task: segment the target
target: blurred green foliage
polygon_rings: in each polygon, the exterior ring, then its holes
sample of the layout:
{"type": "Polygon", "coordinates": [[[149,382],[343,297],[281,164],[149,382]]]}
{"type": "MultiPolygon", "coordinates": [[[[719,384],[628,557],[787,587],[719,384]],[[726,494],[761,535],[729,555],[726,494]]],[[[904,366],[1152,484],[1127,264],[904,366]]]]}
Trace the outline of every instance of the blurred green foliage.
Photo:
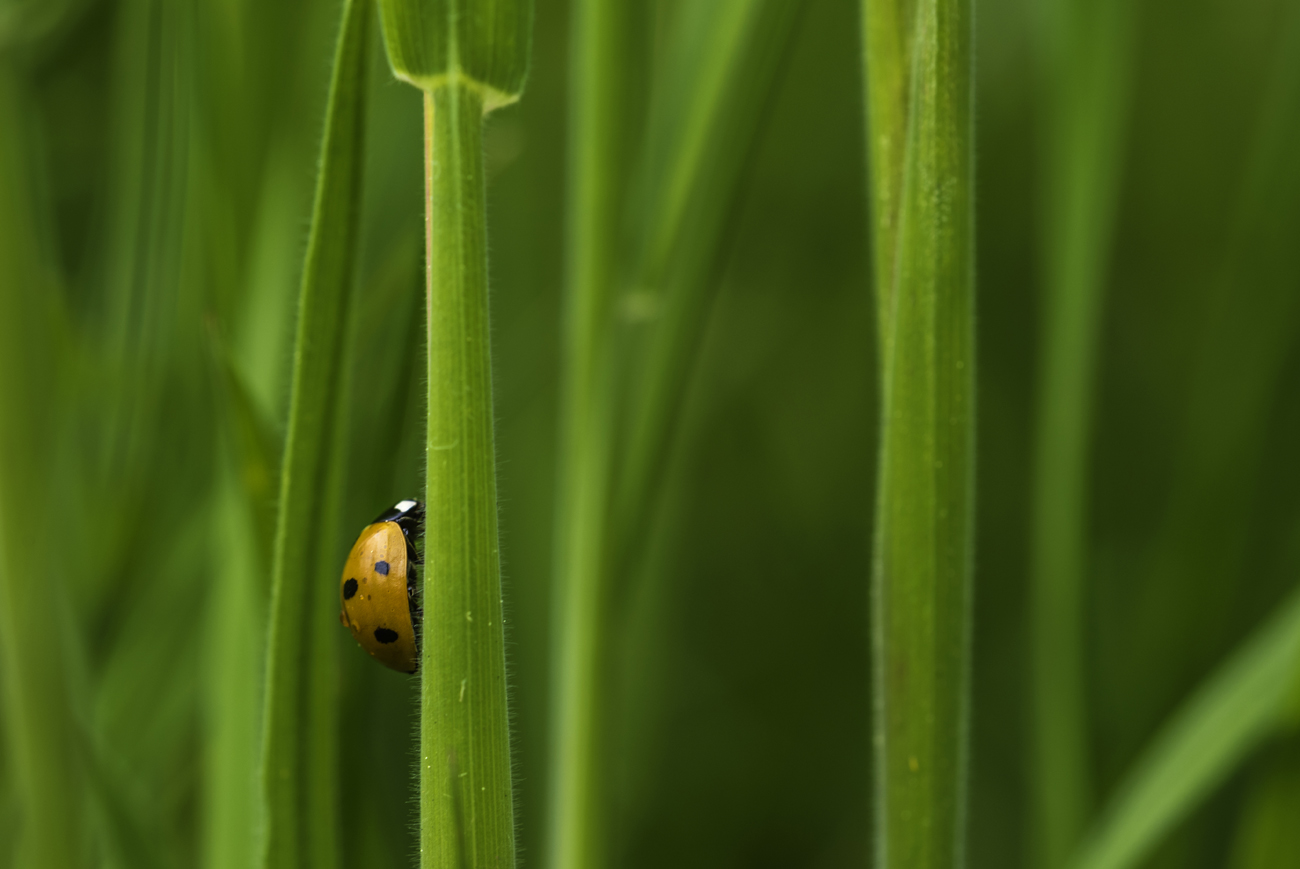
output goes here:
{"type": "MultiPolygon", "coordinates": [[[[0,0],[0,740],[0,866],[248,866],[258,820],[255,781],[275,493],[287,408],[294,314],[340,4],[287,0],[0,0]]],[[[857,0],[808,0],[755,148],[675,442],[646,569],[659,573],[658,595],[635,599],[618,681],[627,713],[610,825],[624,866],[863,866],[870,855],[867,585],[876,442],[875,329],[870,281],[857,0]]],[[[1300,579],[1300,254],[1300,87],[1294,3],[1283,0],[1145,0],[1137,11],[1111,260],[1104,268],[1089,467],[1085,611],[1086,733],[1095,800],[1106,801],[1180,703],[1269,615],[1300,579]]],[[[1028,585],[1031,473],[1041,318],[1041,106],[1033,0],[987,0],[976,5],[978,466],[969,863],[982,868],[1027,865],[1030,815],[1028,585]]],[[[564,0],[538,0],[528,98],[490,118],[486,133],[501,525],[515,737],[520,855],[526,865],[545,854],[552,566],[569,29],[564,0]]],[[[361,249],[350,326],[352,384],[338,564],[361,526],[381,508],[423,489],[420,95],[394,81],[373,50],[361,249]]],[[[337,628],[339,834],[346,867],[410,866],[414,849],[415,682],[371,663],[337,628]]],[[[1272,736],[1167,835],[1145,866],[1264,869],[1296,860],[1297,735],[1272,736]]]]}

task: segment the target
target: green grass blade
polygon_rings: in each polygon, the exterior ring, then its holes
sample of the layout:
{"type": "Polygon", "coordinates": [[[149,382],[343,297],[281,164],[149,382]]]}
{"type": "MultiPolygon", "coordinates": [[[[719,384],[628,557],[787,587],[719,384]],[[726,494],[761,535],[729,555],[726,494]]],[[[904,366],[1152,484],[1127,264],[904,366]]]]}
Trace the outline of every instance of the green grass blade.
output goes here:
{"type": "Polygon", "coordinates": [[[516,863],[498,535],[487,270],[485,187],[482,145],[483,103],[479,90],[452,82],[425,94],[429,404],[428,416],[423,648],[421,652],[421,866],[427,869],[461,867],[512,867],[516,863]]]}
{"type": "Polygon", "coordinates": [[[331,476],[352,272],[355,252],[363,160],[365,75],[370,7],[360,0],[350,0],[344,5],[327,114],[315,205],[301,289],[289,420],[281,477],[279,507],[273,562],[262,771],[266,815],[262,859],[265,867],[305,867],[334,853],[332,837],[337,827],[336,807],[321,804],[319,797],[338,773],[334,767],[321,768],[314,762],[325,733],[334,719],[332,694],[322,691],[316,668],[330,665],[316,657],[318,645],[313,624],[323,613],[322,597],[334,598],[334,564],[322,564],[320,554],[328,549],[317,536],[334,530],[328,512],[331,476]]]}
{"type": "Polygon", "coordinates": [[[643,346],[642,358],[633,361],[633,400],[615,506],[615,570],[622,570],[634,557],[632,549],[656,499],[676,420],[716,290],[727,236],[759,129],[796,30],[801,0],[719,0],[694,4],[682,10],[670,56],[660,110],[651,114],[648,168],[641,182],[651,192],[634,270],[623,302],[625,327],[649,333],[636,340],[643,346]],[[652,311],[646,324],[625,313],[647,307],[652,311]]]}
{"type": "MultiPolygon", "coordinates": [[[[127,775],[111,776],[96,762],[104,757],[102,751],[98,757],[89,757],[86,770],[93,812],[97,816],[104,864],[114,866],[130,866],[136,869],[160,869],[167,864],[158,854],[161,840],[168,837],[172,830],[163,830],[163,836],[150,836],[143,832],[144,828],[137,813],[133,812],[130,797],[120,791],[121,785],[134,782],[127,775]]],[[[84,745],[85,750],[92,751],[90,745],[84,745]]]]}
{"type": "Polygon", "coordinates": [[[555,565],[557,588],[553,663],[555,678],[552,730],[552,769],[548,866],[572,868],[603,865],[606,801],[602,792],[600,697],[604,636],[603,596],[614,413],[611,322],[629,146],[628,135],[634,75],[630,67],[644,10],[623,0],[583,0],[574,6],[571,34],[574,52],[569,81],[572,104],[569,146],[569,203],[561,446],[555,565]]]}
{"type": "Polygon", "coordinates": [[[95,360],[96,398],[104,401],[89,483],[99,485],[98,500],[113,507],[101,511],[89,551],[98,562],[86,571],[87,610],[98,612],[102,596],[124,591],[96,581],[108,579],[130,561],[129,542],[138,535],[149,511],[159,509],[157,498],[185,491],[174,485],[167,447],[173,443],[155,437],[171,420],[182,418],[175,400],[194,401],[198,391],[167,394],[169,376],[179,368],[180,357],[196,348],[183,329],[198,329],[193,309],[186,307],[195,294],[185,292],[183,243],[187,218],[189,159],[191,56],[186,50],[190,22],[189,7],[150,0],[128,0],[115,9],[110,90],[114,121],[104,151],[109,172],[105,200],[106,218],[102,250],[96,251],[92,287],[103,293],[103,311],[94,334],[106,351],[95,360]],[[153,485],[166,473],[170,486],[153,485]]]}
{"type": "MultiPolygon", "coordinates": [[[[1268,424],[1269,390],[1285,369],[1286,325],[1294,321],[1295,294],[1291,291],[1300,263],[1284,227],[1296,212],[1300,173],[1291,157],[1300,138],[1300,114],[1296,110],[1300,84],[1300,15],[1292,12],[1279,41],[1280,46],[1230,234],[1224,270],[1217,283],[1205,349],[1195,372],[1197,423],[1188,429],[1202,433],[1188,448],[1171,518],[1163,530],[1165,560],[1156,562],[1165,579],[1164,588],[1183,587],[1178,564],[1192,570],[1195,554],[1222,570],[1245,569],[1241,532],[1251,470],[1240,465],[1257,461],[1259,431],[1268,424]],[[1226,379],[1212,364],[1232,357],[1234,376],[1226,379]],[[1217,539],[1203,541],[1206,517],[1212,517],[1217,539]],[[1225,512],[1224,504],[1244,506],[1225,512]]],[[[1260,741],[1289,719],[1286,680],[1294,682],[1295,654],[1287,627],[1300,603],[1292,602],[1216,672],[1165,726],[1143,754],[1070,865],[1074,867],[1135,866],[1160,838],[1233,770],[1260,741]]],[[[1155,630],[1157,639],[1171,639],[1155,630]]]]}
{"type": "MultiPolygon", "coordinates": [[[[893,288],[885,300],[881,446],[872,588],[875,728],[877,867],[956,867],[964,864],[974,480],[973,203],[971,23],[969,3],[958,0],[920,0],[911,29],[907,130],[874,130],[873,136],[904,136],[903,175],[895,237],[893,288]]],[[[903,14],[900,6],[866,0],[864,10],[868,29],[903,14]]],[[[868,100],[895,79],[867,62],[868,100]]],[[[872,178],[876,213],[889,207],[890,178],[872,178]]],[[[876,237],[876,249],[888,257],[889,233],[876,237]]]]}
{"type": "Polygon", "coordinates": [[[211,642],[206,671],[208,690],[204,738],[205,783],[204,858],[208,869],[241,869],[257,863],[257,842],[247,834],[260,823],[257,783],[265,658],[266,595],[256,580],[266,556],[256,528],[256,513],[249,509],[249,501],[232,468],[226,466],[219,482],[213,520],[221,551],[209,610],[211,642]]]}
{"type": "Polygon", "coordinates": [[[1033,860],[1038,869],[1060,869],[1083,833],[1091,804],[1083,643],[1089,455],[1095,361],[1099,348],[1098,331],[1115,217],[1135,6],[1122,0],[1087,1],[1053,0],[1041,8],[1042,100],[1045,116],[1042,147],[1045,184],[1042,212],[1045,308],[1042,374],[1039,382],[1034,488],[1031,602],[1033,737],[1030,741],[1034,791],[1033,860]]]}
{"type": "Polygon", "coordinates": [[[389,63],[396,75],[425,91],[426,244],[429,390],[428,414],[423,648],[421,652],[420,847],[423,867],[513,866],[516,859],[497,518],[482,131],[484,113],[519,98],[528,66],[532,16],[530,0],[492,0],[468,5],[460,0],[380,0],[389,63]]]}
{"type": "Polygon", "coordinates": [[[56,365],[47,364],[47,354],[57,349],[55,315],[60,298],[52,269],[44,255],[49,249],[38,228],[43,225],[33,178],[37,177],[29,134],[35,119],[25,78],[0,56],[0,668],[7,762],[22,813],[14,865],[59,869],[80,865],[82,845],[86,837],[81,810],[84,797],[72,705],[66,630],[72,623],[60,571],[52,571],[33,582],[33,554],[52,551],[59,541],[50,537],[52,461],[48,424],[58,418],[56,365]]]}
{"type": "Polygon", "coordinates": [[[194,623],[176,615],[201,612],[209,574],[201,567],[211,555],[206,535],[212,517],[206,499],[203,508],[186,514],[184,521],[170,529],[169,539],[155,541],[149,549],[150,559],[136,565],[137,583],[116,622],[112,641],[103,645],[93,685],[92,730],[87,741],[99,809],[111,841],[131,852],[144,845],[158,855],[174,852],[180,843],[176,833],[186,812],[174,795],[189,786],[188,761],[193,744],[193,729],[202,683],[200,665],[203,646],[195,641],[194,623]]]}
{"type": "Polygon", "coordinates": [[[1142,755],[1068,865],[1073,869],[1118,869],[1138,865],[1171,827],[1235,769],[1239,762],[1265,738],[1294,719],[1297,672],[1300,668],[1300,592],[1295,594],[1233,654],[1182,706],[1142,755]]]}
{"type": "Polygon", "coordinates": [[[647,143],[635,189],[639,199],[631,275],[616,261],[628,208],[619,198],[626,153],[635,75],[628,67],[642,23],[629,5],[594,2],[580,6],[573,26],[578,53],[570,74],[576,110],[570,157],[571,199],[565,398],[557,540],[556,699],[553,728],[553,793],[550,862],[557,867],[601,866],[606,862],[610,804],[607,660],[613,590],[655,497],[676,414],[706,318],[727,229],[761,117],[792,35],[798,1],[723,0],[680,7],[669,38],[662,77],[647,127],[647,143]],[[625,450],[617,448],[620,392],[634,395],[625,450]],[[647,306],[656,312],[649,320],[623,314],[647,306]]]}
{"type": "Polygon", "coordinates": [[[206,609],[209,644],[204,670],[206,683],[203,754],[204,770],[202,853],[208,869],[240,869],[257,864],[259,843],[246,832],[261,823],[258,779],[265,686],[268,595],[259,566],[270,562],[274,543],[276,467],[281,446],[262,418],[231,357],[214,328],[209,343],[222,438],[218,438],[212,522],[217,551],[214,560],[214,586],[206,609]]]}
{"type": "MultiPolygon", "coordinates": [[[[1293,244],[1300,215],[1300,165],[1294,158],[1300,143],[1300,6],[1287,4],[1259,32],[1268,34],[1250,52],[1255,68],[1249,97],[1237,99],[1244,110],[1233,128],[1239,151],[1232,175],[1221,181],[1213,257],[1201,254],[1202,277],[1179,277],[1199,286],[1195,326],[1184,333],[1193,338],[1178,401],[1179,422],[1160,451],[1169,457],[1169,487],[1152,537],[1119,568],[1121,585],[1132,592],[1122,607],[1102,609],[1108,637],[1130,637],[1117,645],[1108,640],[1098,661],[1111,706],[1108,723],[1118,723],[1130,759],[1217,661],[1224,660],[1239,635],[1229,614],[1243,601],[1246,588],[1274,588],[1292,576],[1265,569],[1261,554],[1269,550],[1276,523],[1291,510],[1266,507],[1266,491],[1295,492],[1295,484],[1278,482],[1276,456],[1288,454],[1278,415],[1294,377],[1296,325],[1300,320],[1300,248],[1293,244]]],[[[1184,846],[1208,832],[1197,824],[1178,836],[1184,846]]],[[[1173,269],[1180,254],[1165,262],[1173,269]]],[[[1294,555],[1281,563],[1295,565],[1294,555]]]]}

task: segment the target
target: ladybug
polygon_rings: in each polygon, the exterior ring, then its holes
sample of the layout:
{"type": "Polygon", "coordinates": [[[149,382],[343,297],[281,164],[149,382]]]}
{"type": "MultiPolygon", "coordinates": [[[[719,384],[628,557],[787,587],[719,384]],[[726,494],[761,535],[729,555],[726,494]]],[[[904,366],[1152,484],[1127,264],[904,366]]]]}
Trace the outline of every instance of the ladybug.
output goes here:
{"type": "Polygon", "coordinates": [[[418,669],[421,613],[417,600],[417,566],[423,563],[413,543],[423,530],[424,512],[422,504],[414,500],[403,500],[380,515],[362,530],[344,565],[340,584],[341,604],[340,621],[370,655],[392,669],[413,674],[418,669]]]}

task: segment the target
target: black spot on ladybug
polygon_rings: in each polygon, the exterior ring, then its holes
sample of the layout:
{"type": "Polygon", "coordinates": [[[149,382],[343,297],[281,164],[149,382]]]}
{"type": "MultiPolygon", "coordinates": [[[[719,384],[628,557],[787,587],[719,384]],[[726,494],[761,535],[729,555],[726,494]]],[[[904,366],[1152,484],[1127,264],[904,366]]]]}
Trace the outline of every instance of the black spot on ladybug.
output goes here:
{"type": "Polygon", "coordinates": [[[385,561],[382,560],[375,563],[374,570],[375,568],[376,573],[387,576],[389,572],[389,564],[385,561]]]}
{"type": "Polygon", "coordinates": [[[398,638],[397,632],[382,627],[375,629],[374,634],[377,641],[382,644],[387,644],[395,642],[398,638]]]}
{"type": "Polygon", "coordinates": [[[356,594],[358,586],[357,580],[354,578],[350,578],[344,583],[343,594],[345,600],[350,599],[356,594]]]}

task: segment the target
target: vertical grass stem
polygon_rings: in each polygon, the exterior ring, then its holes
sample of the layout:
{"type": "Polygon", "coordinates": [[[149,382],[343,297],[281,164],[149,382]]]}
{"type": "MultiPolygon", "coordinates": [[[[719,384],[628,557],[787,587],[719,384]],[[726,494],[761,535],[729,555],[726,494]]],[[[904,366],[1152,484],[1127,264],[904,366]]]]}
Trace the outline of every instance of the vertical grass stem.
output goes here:
{"type": "Polygon", "coordinates": [[[1056,0],[1042,5],[1040,34],[1045,122],[1042,146],[1045,196],[1042,209],[1045,310],[1034,471],[1031,603],[1032,769],[1034,793],[1033,864],[1041,869],[1059,869],[1082,834],[1092,800],[1088,758],[1084,660],[1085,579],[1087,570],[1088,456],[1095,361],[1118,183],[1133,4],[1118,0],[1095,2],[1056,0]]]}
{"type": "Polygon", "coordinates": [[[484,105],[481,91],[458,79],[425,92],[425,143],[427,294],[429,384],[423,638],[421,674],[420,850],[423,869],[514,867],[515,846],[497,517],[482,138],[484,105]]]}
{"type": "MultiPolygon", "coordinates": [[[[877,256],[894,258],[893,285],[882,305],[882,429],[872,588],[877,867],[947,869],[964,865],[974,481],[974,402],[971,13],[969,0],[921,0],[913,6],[906,129],[873,130],[873,137],[903,137],[902,178],[873,176],[877,256]],[[896,230],[881,215],[895,186],[901,191],[896,230]]],[[[868,98],[889,100],[903,70],[885,70],[868,61],[868,98]]],[[[866,28],[901,19],[906,4],[865,0],[866,28]]]]}
{"type": "Polygon", "coordinates": [[[52,501],[50,487],[53,456],[49,441],[59,388],[48,354],[55,348],[53,326],[58,296],[43,250],[28,135],[35,117],[24,77],[0,55],[0,669],[0,714],[5,715],[6,763],[22,808],[21,831],[14,864],[62,869],[80,865],[83,836],[81,776],[71,698],[65,629],[73,623],[63,600],[61,571],[48,569],[47,560],[59,542],[50,538],[52,501]]]}
{"type": "Polygon", "coordinates": [[[622,136],[628,111],[629,24],[636,20],[630,5],[619,0],[583,0],[575,5],[572,30],[575,53],[570,79],[572,110],[570,129],[567,277],[564,340],[565,350],[556,548],[556,628],[554,634],[555,699],[552,723],[552,773],[548,865],[568,869],[601,865],[604,847],[599,756],[602,746],[601,695],[609,501],[612,442],[611,304],[613,300],[624,159],[622,136]]]}

